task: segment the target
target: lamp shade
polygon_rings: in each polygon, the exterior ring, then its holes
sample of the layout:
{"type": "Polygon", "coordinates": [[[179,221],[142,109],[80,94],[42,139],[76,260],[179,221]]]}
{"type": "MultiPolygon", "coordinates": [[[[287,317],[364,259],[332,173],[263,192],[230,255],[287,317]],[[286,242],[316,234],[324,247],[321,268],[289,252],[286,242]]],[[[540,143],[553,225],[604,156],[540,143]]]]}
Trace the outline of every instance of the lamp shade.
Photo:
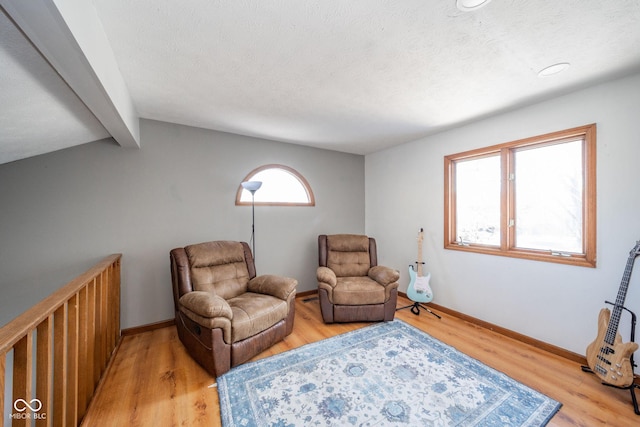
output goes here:
{"type": "Polygon", "coordinates": [[[242,187],[253,194],[256,191],[261,187],[262,183],[261,181],[247,181],[241,183],[242,187]]]}

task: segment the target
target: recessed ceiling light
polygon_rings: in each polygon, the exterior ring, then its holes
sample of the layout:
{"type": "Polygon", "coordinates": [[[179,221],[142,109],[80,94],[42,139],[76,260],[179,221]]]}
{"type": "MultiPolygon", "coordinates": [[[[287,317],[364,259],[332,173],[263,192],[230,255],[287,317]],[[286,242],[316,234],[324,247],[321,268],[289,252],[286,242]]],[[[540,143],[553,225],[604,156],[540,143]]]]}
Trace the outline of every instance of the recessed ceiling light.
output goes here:
{"type": "Polygon", "coordinates": [[[456,0],[456,5],[459,10],[466,12],[476,10],[489,3],[492,0],[456,0]]]}
{"type": "Polygon", "coordinates": [[[538,74],[539,77],[545,77],[557,74],[567,69],[570,65],[569,63],[564,62],[562,63],[558,63],[547,67],[539,71],[538,74]]]}

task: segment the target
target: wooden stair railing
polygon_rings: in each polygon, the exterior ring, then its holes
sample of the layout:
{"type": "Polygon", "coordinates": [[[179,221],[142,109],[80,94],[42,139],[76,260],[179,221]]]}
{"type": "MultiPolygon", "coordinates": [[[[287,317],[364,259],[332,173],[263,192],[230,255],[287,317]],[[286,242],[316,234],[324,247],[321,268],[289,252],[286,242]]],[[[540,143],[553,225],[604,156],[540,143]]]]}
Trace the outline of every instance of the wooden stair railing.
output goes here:
{"type": "MultiPolygon", "coordinates": [[[[6,376],[11,375],[12,391],[10,398],[11,413],[9,417],[12,426],[32,425],[34,419],[36,426],[78,426],[82,418],[120,338],[120,268],[121,254],[114,254],[107,257],[51,295],[22,314],[0,329],[0,408],[4,409],[8,402],[5,396],[6,376]],[[12,363],[7,365],[7,356],[13,350],[12,363]]],[[[0,420],[0,427],[4,427],[6,414],[0,420]]]]}

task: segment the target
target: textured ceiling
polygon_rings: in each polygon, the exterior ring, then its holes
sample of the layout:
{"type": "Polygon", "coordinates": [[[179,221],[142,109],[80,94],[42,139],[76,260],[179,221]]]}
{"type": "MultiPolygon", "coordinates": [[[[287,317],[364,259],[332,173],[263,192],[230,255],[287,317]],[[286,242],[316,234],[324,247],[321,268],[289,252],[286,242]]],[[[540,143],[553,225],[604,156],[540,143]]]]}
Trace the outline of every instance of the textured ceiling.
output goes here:
{"type": "MultiPolygon", "coordinates": [[[[93,5],[139,117],[361,154],[365,154],[500,112],[564,93],[600,81],[640,71],[640,2],[636,0],[495,0],[474,12],[460,12],[452,0],[321,0],[311,1],[289,0],[252,1],[94,0],[93,5]],[[570,62],[572,67],[558,75],[540,78],[536,72],[558,62],[570,62]]],[[[104,138],[104,131],[61,90],[48,88],[45,83],[61,85],[60,79],[38,75],[44,61],[32,58],[28,61],[19,59],[29,47],[24,41],[5,42],[5,32],[16,33],[4,18],[2,25],[0,72],[13,74],[18,82],[0,82],[3,98],[8,90],[10,106],[0,106],[0,162],[6,149],[5,137],[13,137],[14,131],[26,133],[42,114],[29,108],[34,96],[53,97],[62,108],[55,114],[80,118],[89,140],[104,138]],[[35,87],[27,87],[23,98],[15,89],[23,80],[35,87]]],[[[14,144],[29,143],[30,135],[17,136],[14,144]]],[[[75,131],[69,125],[69,140],[75,131]]]]}

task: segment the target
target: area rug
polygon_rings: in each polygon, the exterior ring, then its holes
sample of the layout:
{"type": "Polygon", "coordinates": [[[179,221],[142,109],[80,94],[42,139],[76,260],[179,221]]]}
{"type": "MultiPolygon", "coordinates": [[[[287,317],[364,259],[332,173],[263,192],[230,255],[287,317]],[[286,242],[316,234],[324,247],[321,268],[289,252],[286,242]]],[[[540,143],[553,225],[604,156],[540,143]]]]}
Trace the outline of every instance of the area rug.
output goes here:
{"type": "Polygon", "coordinates": [[[435,426],[544,426],[559,409],[561,404],[464,354],[406,323],[397,319],[392,322],[380,323],[314,343],[264,359],[239,366],[218,378],[218,387],[222,424],[227,427],[236,426],[435,426]]]}

